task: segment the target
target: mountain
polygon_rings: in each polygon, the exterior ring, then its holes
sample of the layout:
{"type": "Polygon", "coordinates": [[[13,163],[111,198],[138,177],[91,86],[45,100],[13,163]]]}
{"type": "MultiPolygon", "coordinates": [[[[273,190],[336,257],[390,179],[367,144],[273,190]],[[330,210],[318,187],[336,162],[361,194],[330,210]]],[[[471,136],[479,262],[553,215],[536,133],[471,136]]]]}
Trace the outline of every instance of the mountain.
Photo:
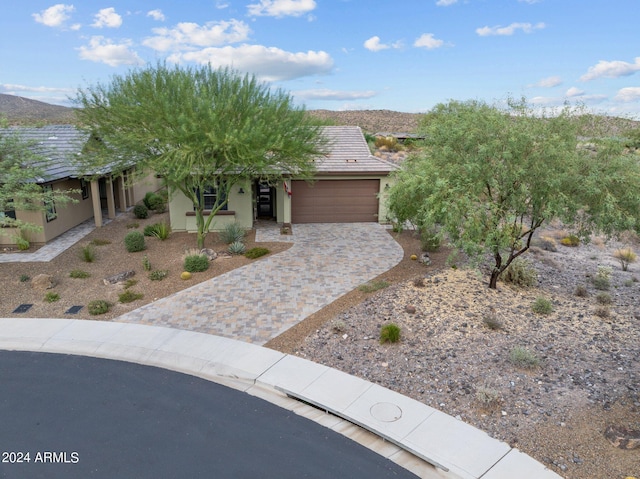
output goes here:
{"type": "Polygon", "coordinates": [[[339,126],[359,126],[366,133],[374,134],[377,133],[414,133],[418,126],[420,120],[425,114],[410,113],[406,113],[388,110],[350,110],[342,111],[320,110],[309,110],[308,113],[315,117],[339,126]]]}
{"type": "Polygon", "coordinates": [[[0,94],[0,117],[6,118],[11,125],[25,124],[69,124],[74,123],[75,117],[72,108],[51,104],[14,95],[0,94]]]}

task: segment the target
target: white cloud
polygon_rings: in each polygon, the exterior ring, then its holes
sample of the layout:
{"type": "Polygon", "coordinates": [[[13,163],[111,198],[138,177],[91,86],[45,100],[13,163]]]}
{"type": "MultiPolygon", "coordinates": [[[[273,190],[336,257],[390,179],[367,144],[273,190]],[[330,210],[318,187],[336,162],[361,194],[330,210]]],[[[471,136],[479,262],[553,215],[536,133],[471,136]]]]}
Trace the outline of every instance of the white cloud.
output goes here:
{"type": "Polygon", "coordinates": [[[438,0],[436,3],[437,6],[449,6],[454,4],[457,3],[458,0],[438,0]]]}
{"type": "Polygon", "coordinates": [[[186,61],[204,64],[210,63],[214,68],[228,66],[240,71],[254,74],[264,81],[282,81],[314,75],[329,74],[333,67],[333,61],[330,55],[324,51],[289,52],[273,47],[267,47],[259,45],[249,45],[245,44],[237,47],[227,46],[220,48],[207,48],[197,51],[173,54],[168,57],[169,61],[178,63],[186,61]]]}
{"type": "Polygon", "coordinates": [[[561,85],[562,84],[562,80],[560,77],[556,76],[550,76],[552,77],[547,77],[540,80],[534,84],[533,85],[529,85],[529,87],[535,87],[550,88],[561,85]]]}
{"type": "Polygon", "coordinates": [[[380,37],[376,36],[373,36],[364,42],[364,47],[369,50],[375,52],[391,48],[389,45],[381,43],[380,41],[380,37]]]}
{"type": "Polygon", "coordinates": [[[46,87],[43,86],[35,87],[17,84],[0,84],[0,92],[7,93],[23,92],[42,93],[61,93],[70,94],[75,90],[68,88],[46,87]]]}
{"type": "Polygon", "coordinates": [[[143,45],[158,51],[174,51],[187,50],[196,47],[208,47],[241,42],[246,40],[250,32],[248,25],[241,21],[235,20],[230,21],[210,22],[202,26],[195,23],[180,23],[172,28],[156,28],[152,30],[157,36],[147,38],[143,41],[143,45]]]}
{"type": "Polygon", "coordinates": [[[603,77],[614,78],[631,75],[640,70],[640,57],[636,57],[634,63],[630,63],[622,61],[599,61],[596,65],[589,68],[587,73],[580,78],[581,81],[588,81],[603,77]]]}
{"type": "Polygon", "coordinates": [[[110,66],[129,65],[138,65],[144,63],[135,52],[130,49],[131,42],[125,41],[115,45],[112,41],[101,36],[93,36],[90,40],[89,45],[78,48],[80,53],[79,55],[81,59],[104,63],[110,66]]]}
{"type": "Polygon", "coordinates": [[[640,101],[640,87],[626,87],[619,90],[614,99],[618,101],[627,103],[628,102],[640,101]]]}
{"type": "Polygon", "coordinates": [[[542,23],[533,24],[529,23],[519,23],[515,22],[505,27],[499,26],[491,27],[487,26],[476,29],[476,33],[480,36],[510,36],[516,33],[516,31],[521,30],[525,33],[531,33],[535,30],[544,29],[546,25],[542,23]]]}
{"type": "Polygon", "coordinates": [[[430,33],[425,33],[420,36],[414,43],[414,47],[418,47],[425,48],[429,50],[440,48],[444,45],[444,41],[439,39],[434,38],[434,34],[430,33]]]}
{"type": "Polygon", "coordinates": [[[349,91],[325,89],[312,89],[310,90],[301,90],[293,92],[294,96],[306,100],[344,101],[349,100],[368,99],[377,95],[377,92],[373,91],[349,91]]]}
{"type": "Polygon", "coordinates": [[[582,96],[586,93],[584,91],[579,89],[575,87],[571,87],[565,92],[565,96],[568,97],[575,97],[582,96]]]}
{"type": "Polygon", "coordinates": [[[122,24],[122,17],[115,12],[115,8],[109,7],[100,10],[94,17],[95,21],[91,26],[97,28],[101,28],[105,27],[110,28],[119,28],[122,24]]]}
{"type": "Polygon", "coordinates": [[[248,5],[248,12],[250,16],[270,16],[280,18],[287,16],[301,16],[312,11],[316,8],[316,4],[315,0],[260,0],[261,3],[248,5]]]}
{"type": "Polygon", "coordinates": [[[543,0],[518,0],[520,3],[524,3],[533,4],[541,2],[543,0]]]}
{"type": "Polygon", "coordinates": [[[167,20],[163,12],[159,9],[155,9],[148,12],[147,11],[147,16],[152,18],[157,21],[163,21],[167,20]]]}
{"type": "Polygon", "coordinates": [[[225,9],[229,7],[230,6],[229,3],[219,0],[215,2],[217,3],[216,4],[215,7],[218,9],[225,9]]]}
{"type": "Polygon", "coordinates": [[[51,27],[60,27],[70,18],[69,14],[75,10],[74,5],[56,4],[38,13],[31,14],[35,20],[35,21],[44,25],[51,27]]]}

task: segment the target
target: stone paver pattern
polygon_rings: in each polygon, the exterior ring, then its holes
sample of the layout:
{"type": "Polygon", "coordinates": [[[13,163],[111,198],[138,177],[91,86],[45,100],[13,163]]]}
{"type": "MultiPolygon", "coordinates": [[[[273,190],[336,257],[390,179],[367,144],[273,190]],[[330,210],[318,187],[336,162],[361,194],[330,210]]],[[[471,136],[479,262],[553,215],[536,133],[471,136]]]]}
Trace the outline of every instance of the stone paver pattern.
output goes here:
{"type": "Polygon", "coordinates": [[[400,262],[403,257],[403,249],[381,225],[373,223],[354,223],[350,224],[307,224],[293,225],[293,235],[280,235],[278,228],[257,228],[256,241],[282,241],[293,242],[293,246],[285,252],[261,259],[123,315],[117,321],[163,326],[207,333],[261,345],[360,285],[380,275],[400,262]]]}

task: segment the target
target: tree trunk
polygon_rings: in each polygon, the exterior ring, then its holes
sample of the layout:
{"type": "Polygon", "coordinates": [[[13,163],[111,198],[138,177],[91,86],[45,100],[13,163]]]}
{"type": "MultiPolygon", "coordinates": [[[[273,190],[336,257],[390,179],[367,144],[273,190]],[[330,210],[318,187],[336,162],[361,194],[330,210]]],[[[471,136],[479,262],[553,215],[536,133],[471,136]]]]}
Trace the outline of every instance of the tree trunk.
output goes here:
{"type": "Polygon", "coordinates": [[[204,217],[202,210],[196,209],[197,237],[197,247],[200,249],[204,248],[204,244],[206,235],[204,217]]]}
{"type": "Polygon", "coordinates": [[[489,285],[490,290],[491,289],[497,289],[497,283],[500,273],[500,271],[496,269],[493,269],[491,273],[489,285]]]}

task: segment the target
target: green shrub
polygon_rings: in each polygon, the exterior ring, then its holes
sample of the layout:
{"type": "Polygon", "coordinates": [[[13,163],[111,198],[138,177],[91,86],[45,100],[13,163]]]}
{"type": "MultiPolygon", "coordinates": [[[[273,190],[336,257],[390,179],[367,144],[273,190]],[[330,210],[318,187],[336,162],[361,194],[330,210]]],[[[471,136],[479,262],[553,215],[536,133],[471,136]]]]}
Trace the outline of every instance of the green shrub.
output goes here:
{"type": "Polygon", "coordinates": [[[493,388],[486,386],[481,386],[476,388],[475,397],[479,404],[484,408],[488,410],[494,410],[498,408],[502,401],[501,395],[499,391],[493,388]]]}
{"type": "Polygon", "coordinates": [[[87,272],[82,270],[76,269],[77,270],[73,270],[69,273],[69,277],[74,278],[81,279],[90,277],[90,273],[87,272]]]}
{"type": "Polygon", "coordinates": [[[218,232],[218,236],[220,240],[226,244],[230,244],[236,242],[240,242],[245,238],[246,232],[244,228],[237,222],[233,222],[226,225],[222,231],[218,232]]]}
{"type": "Polygon", "coordinates": [[[148,208],[143,204],[138,204],[134,206],[133,213],[136,218],[140,219],[144,219],[148,218],[148,208]]]}
{"type": "Polygon", "coordinates": [[[145,254],[142,259],[142,265],[144,270],[147,271],[151,271],[151,264],[149,259],[147,255],[145,254]]]}
{"type": "Polygon", "coordinates": [[[637,258],[637,256],[631,248],[627,247],[627,248],[618,249],[613,254],[615,258],[619,260],[623,271],[627,271],[630,263],[635,262],[637,258]]]}
{"type": "Polygon", "coordinates": [[[246,250],[246,246],[240,241],[235,241],[228,246],[228,252],[235,255],[239,255],[244,254],[246,250]]]}
{"type": "Polygon", "coordinates": [[[89,243],[81,248],[80,253],[80,257],[84,262],[91,263],[95,261],[96,257],[96,252],[94,247],[93,244],[89,243]]]}
{"type": "Polygon", "coordinates": [[[130,278],[125,281],[124,286],[125,289],[128,289],[138,284],[138,280],[136,279],[130,278]]]}
{"type": "Polygon", "coordinates": [[[30,242],[26,239],[22,237],[19,236],[14,238],[17,248],[21,251],[25,251],[29,249],[30,247],[30,242]]]}
{"type": "Polygon", "coordinates": [[[94,300],[89,302],[88,306],[88,310],[89,314],[94,315],[98,315],[107,313],[110,309],[112,305],[108,302],[104,300],[94,300]]]}
{"type": "Polygon", "coordinates": [[[128,289],[126,289],[123,293],[119,294],[119,302],[124,303],[129,303],[143,298],[145,294],[141,293],[134,292],[128,289]]]}
{"type": "Polygon", "coordinates": [[[549,314],[553,311],[553,306],[550,300],[543,297],[538,297],[532,305],[532,309],[535,313],[544,315],[549,314]]]}
{"type": "Polygon", "coordinates": [[[52,292],[50,291],[45,294],[44,301],[47,302],[52,303],[57,301],[60,299],[60,295],[58,293],[52,292]]]}
{"type": "Polygon", "coordinates": [[[270,253],[270,250],[266,248],[262,247],[255,247],[246,251],[245,256],[249,259],[255,259],[268,254],[270,253]]]}
{"type": "Polygon", "coordinates": [[[146,193],[142,201],[143,201],[143,203],[147,209],[152,209],[151,207],[151,203],[150,201],[151,197],[155,196],[155,193],[151,191],[150,191],[146,193]]]}
{"type": "Polygon", "coordinates": [[[433,252],[437,252],[441,245],[441,239],[438,233],[435,228],[425,228],[420,235],[421,247],[422,251],[433,252]]]}
{"type": "Polygon", "coordinates": [[[610,294],[603,291],[599,292],[596,296],[596,300],[599,304],[604,305],[609,305],[613,303],[613,302],[612,298],[610,294]]]}
{"type": "Polygon", "coordinates": [[[598,269],[597,274],[593,277],[592,281],[596,289],[603,291],[609,290],[611,286],[610,278],[612,271],[610,267],[599,266],[598,269]]]}
{"type": "Polygon", "coordinates": [[[401,332],[400,327],[394,323],[388,323],[381,327],[380,334],[380,343],[382,344],[387,342],[394,343],[398,342],[400,338],[401,332]]]}
{"type": "Polygon", "coordinates": [[[30,280],[31,279],[29,275],[23,274],[21,274],[19,280],[20,278],[20,282],[26,282],[30,280]]]}
{"type": "Polygon", "coordinates": [[[152,229],[151,236],[155,237],[163,241],[167,239],[171,233],[171,228],[169,224],[163,222],[161,223],[157,223],[152,225],[152,229]]]}
{"type": "Polygon", "coordinates": [[[525,369],[533,369],[539,366],[540,362],[539,358],[532,352],[526,348],[519,346],[515,346],[510,352],[509,359],[511,363],[517,367],[525,369]]]}
{"type": "Polygon", "coordinates": [[[128,252],[136,252],[144,250],[146,248],[145,244],[145,240],[143,234],[138,231],[133,231],[126,234],[124,239],[124,243],[126,248],[128,252]]]}
{"type": "Polygon", "coordinates": [[[203,254],[187,255],[184,261],[184,271],[191,272],[189,273],[206,271],[209,267],[209,261],[206,255],[203,254]]]}
{"type": "Polygon", "coordinates": [[[155,224],[149,224],[151,225],[146,225],[143,230],[143,235],[147,237],[149,237],[153,236],[153,235],[155,224]]]}
{"type": "Polygon", "coordinates": [[[376,280],[360,285],[357,290],[367,293],[370,293],[387,287],[391,284],[384,280],[376,280]]]}
{"type": "Polygon", "coordinates": [[[521,258],[516,258],[506,269],[501,276],[503,282],[512,284],[519,287],[532,287],[537,285],[538,280],[536,271],[532,264],[528,260],[521,258]]]}
{"type": "Polygon", "coordinates": [[[168,270],[154,270],[149,273],[149,276],[150,280],[155,281],[160,281],[164,279],[168,274],[168,270]]]}
{"type": "Polygon", "coordinates": [[[560,242],[562,245],[570,247],[575,247],[579,246],[580,242],[580,240],[578,236],[574,235],[569,235],[567,236],[562,238],[560,242]]]}

